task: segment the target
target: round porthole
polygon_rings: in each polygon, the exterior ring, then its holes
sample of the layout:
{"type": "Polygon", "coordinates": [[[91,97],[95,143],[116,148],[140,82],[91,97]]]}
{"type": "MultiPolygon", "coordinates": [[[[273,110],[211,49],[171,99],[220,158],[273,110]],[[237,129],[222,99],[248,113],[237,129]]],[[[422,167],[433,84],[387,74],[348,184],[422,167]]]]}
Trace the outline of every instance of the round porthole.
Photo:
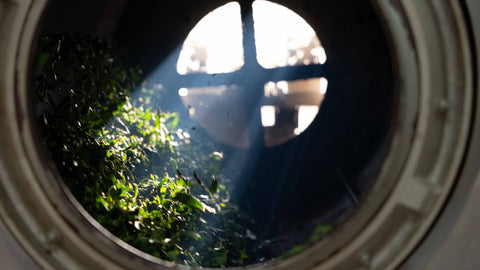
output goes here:
{"type": "Polygon", "coordinates": [[[0,46],[2,83],[1,154],[1,218],[41,268],[183,268],[187,265],[218,268],[241,266],[278,269],[337,269],[366,268],[381,269],[397,266],[423,237],[447,198],[464,158],[472,115],[472,71],[467,31],[456,4],[407,4],[381,0],[367,3],[319,3],[315,1],[221,1],[176,3],[89,1],[76,6],[57,1],[6,1],[0,5],[0,27],[6,38],[0,46]]]}
{"type": "MultiPolygon", "coordinates": [[[[54,30],[58,24],[48,12],[34,71],[34,102],[40,139],[53,163],[52,169],[57,172],[76,199],[99,224],[120,239],[136,248],[161,259],[193,266],[221,267],[268,263],[290,257],[321,240],[336,227],[344,223],[361,202],[372,184],[390,142],[397,94],[394,88],[388,89],[393,83],[386,41],[368,55],[382,60],[373,65],[365,61],[367,53],[346,64],[343,74],[333,74],[330,67],[341,64],[334,56],[329,68],[325,50],[314,30],[305,20],[288,8],[268,1],[255,1],[249,6],[235,2],[227,3],[204,16],[186,36],[185,40],[162,61],[148,58],[153,68],[145,74],[123,62],[116,45],[106,40],[85,35],[48,33],[49,23],[54,30]],[[385,79],[377,81],[354,73],[355,66],[373,70],[385,79]],[[326,77],[330,71],[332,79],[330,101],[320,110],[328,85],[326,77]],[[335,76],[348,76],[350,81],[340,82],[335,76]],[[348,88],[348,83],[355,83],[355,88],[348,88]]],[[[124,51],[132,50],[132,44],[126,43],[124,51]]],[[[132,10],[134,23],[138,15],[132,10]]]]}
{"type": "Polygon", "coordinates": [[[252,6],[253,26],[252,20],[243,22],[239,3],[232,2],[215,10],[203,18],[190,32],[182,47],[177,64],[177,72],[183,75],[202,72],[216,76],[197,76],[184,79],[196,87],[190,88],[180,87],[179,93],[185,106],[189,108],[189,114],[213,136],[220,141],[236,147],[248,147],[258,134],[263,134],[265,146],[276,146],[302,133],[312,122],[316,116],[329,84],[326,78],[311,78],[326,60],[326,54],[313,29],[300,17],[291,10],[268,1],[256,1],[252,6]],[[307,69],[303,67],[298,69],[285,67],[311,64],[307,69]],[[252,113],[258,115],[260,110],[260,119],[253,119],[252,113]],[[282,76],[291,80],[283,80],[282,76]],[[203,83],[207,83],[202,87],[198,87],[203,83]]]}

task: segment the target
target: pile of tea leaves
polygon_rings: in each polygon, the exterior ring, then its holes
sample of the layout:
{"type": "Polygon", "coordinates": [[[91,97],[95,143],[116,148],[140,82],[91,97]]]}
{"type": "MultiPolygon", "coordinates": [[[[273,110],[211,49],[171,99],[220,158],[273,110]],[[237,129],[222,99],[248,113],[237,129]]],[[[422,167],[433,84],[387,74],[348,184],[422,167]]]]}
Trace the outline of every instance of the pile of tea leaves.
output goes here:
{"type": "Polygon", "coordinates": [[[153,89],[141,84],[141,70],[127,63],[125,54],[110,42],[82,35],[59,35],[50,34],[42,36],[37,58],[35,76],[35,108],[43,141],[57,169],[70,191],[85,209],[104,227],[119,238],[137,248],[162,259],[193,266],[214,267],[239,266],[257,262],[255,249],[256,237],[249,226],[253,222],[229,202],[228,180],[222,175],[222,153],[198,141],[195,135],[179,128],[180,117],[174,112],[165,112],[150,103],[151,97],[159,95],[161,88],[153,89]],[[135,88],[141,94],[131,95],[135,88]]]}

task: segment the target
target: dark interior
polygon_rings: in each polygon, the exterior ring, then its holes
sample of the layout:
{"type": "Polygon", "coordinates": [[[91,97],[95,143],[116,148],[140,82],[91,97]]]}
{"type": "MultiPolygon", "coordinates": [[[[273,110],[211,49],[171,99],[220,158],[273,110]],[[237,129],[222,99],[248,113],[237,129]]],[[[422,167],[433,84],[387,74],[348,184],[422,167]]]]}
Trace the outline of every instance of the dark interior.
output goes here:
{"type": "MultiPolygon", "coordinates": [[[[306,239],[316,225],[341,223],[360,204],[372,184],[388,150],[393,126],[397,99],[393,79],[392,58],[385,32],[378,17],[369,1],[337,0],[281,0],[276,2],[289,8],[301,16],[314,28],[326,51],[328,59],[322,73],[329,81],[328,93],[313,124],[301,135],[279,146],[268,148],[255,144],[234,157],[248,160],[249,167],[229,168],[230,175],[243,175],[235,181],[234,201],[244,211],[254,217],[260,231],[259,236],[265,239],[282,236],[286,247],[306,239]]],[[[140,63],[146,75],[154,71],[156,66],[178,50],[188,33],[204,15],[229,1],[209,0],[161,1],[155,0],[95,0],[71,1],[53,0],[45,17],[44,31],[60,33],[85,33],[108,38],[126,48],[132,57],[133,62],[140,63]]],[[[228,155],[237,149],[224,145],[225,161],[234,158],[228,155]]],[[[171,65],[171,74],[175,74],[175,67],[171,65]]]]}

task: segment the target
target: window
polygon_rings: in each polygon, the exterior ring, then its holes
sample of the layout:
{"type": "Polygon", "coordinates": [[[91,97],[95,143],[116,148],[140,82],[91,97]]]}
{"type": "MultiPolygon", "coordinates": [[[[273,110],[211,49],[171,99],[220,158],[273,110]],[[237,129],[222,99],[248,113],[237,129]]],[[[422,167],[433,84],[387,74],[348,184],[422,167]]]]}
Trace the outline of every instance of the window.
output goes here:
{"type": "Polygon", "coordinates": [[[305,20],[289,9],[269,1],[254,1],[252,7],[253,27],[249,27],[248,23],[242,28],[241,6],[236,2],[231,2],[209,13],[194,27],[185,40],[177,62],[177,72],[182,75],[200,73],[215,74],[223,74],[222,79],[208,78],[204,80],[207,85],[200,87],[180,88],[179,93],[185,106],[189,108],[189,114],[213,136],[221,142],[237,147],[249,147],[256,136],[263,136],[265,146],[270,147],[284,143],[305,131],[314,120],[318,112],[327,90],[328,82],[326,78],[306,75],[304,71],[284,67],[309,66],[310,71],[321,68],[327,59],[325,51],[311,26],[305,20]],[[255,52],[246,52],[255,54],[254,61],[245,61],[244,43],[249,46],[248,42],[254,42],[255,52]],[[250,111],[260,111],[260,118],[250,111]],[[254,41],[247,39],[253,33],[254,41]],[[283,80],[289,77],[293,75],[293,79],[283,80]],[[294,80],[295,76],[304,78],[294,80]]]}

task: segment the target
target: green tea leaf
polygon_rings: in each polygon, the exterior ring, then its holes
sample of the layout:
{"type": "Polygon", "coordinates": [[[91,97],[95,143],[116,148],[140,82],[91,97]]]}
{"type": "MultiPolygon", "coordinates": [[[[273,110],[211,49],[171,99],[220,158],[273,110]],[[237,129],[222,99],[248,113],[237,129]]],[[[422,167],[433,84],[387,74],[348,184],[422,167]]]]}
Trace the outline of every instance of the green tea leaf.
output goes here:
{"type": "Polygon", "coordinates": [[[195,171],[193,173],[194,177],[199,185],[204,186],[203,182],[202,182],[198,176],[195,171]]]}
{"type": "Polygon", "coordinates": [[[189,237],[196,240],[200,240],[202,238],[200,234],[196,232],[190,231],[186,231],[185,234],[189,237]]]}
{"type": "Polygon", "coordinates": [[[331,225],[319,225],[321,226],[317,226],[312,233],[309,239],[309,242],[317,242],[324,238],[333,228],[331,225]]]}
{"type": "Polygon", "coordinates": [[[215,177],[213,176],[212,175],[212,180],[213,180],[211,184],[210,185],[209,189],[211,193],[216,193],[218,189],[218,183],[215,177]]]}
{"type": "Polygon", "coordinates": [[[287,258],[295,255],[301,252],[305,249],[305,246],[297,245],[295,246],[283,255],[283,257],[287,258]]]}
{"type": "Polygon", "coordinates": [[[227,253],[225,249],[223,248],[215,248],[214,250],[215,252],[214,257],[214,261],[215,265],[221,267],[225,265],[227,261],[227,253]]]}
{"type": "Polygon", "coordinates": [[[201,202],[195,197],[189,194],[185,193],[177,193],[174,197],[173,199],[182,203],[192,208],[197,209],[202,211],[206,211],[205,210],[201,202]]]}

